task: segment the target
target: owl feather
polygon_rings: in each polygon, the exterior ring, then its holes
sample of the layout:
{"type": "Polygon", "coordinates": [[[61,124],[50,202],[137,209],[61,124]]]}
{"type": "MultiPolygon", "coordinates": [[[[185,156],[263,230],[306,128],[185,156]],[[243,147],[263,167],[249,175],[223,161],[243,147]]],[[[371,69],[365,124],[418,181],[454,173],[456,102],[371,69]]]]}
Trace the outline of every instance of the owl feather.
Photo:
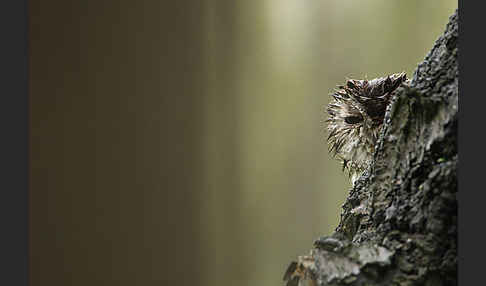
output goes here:
{"type": "Polygon", "coordinates": [[[331,95],[332,98],[327,107],[328,119],[326,120],[328,133],[328,143],[329,151],[333,157],[338,158],[343,164],[343,170],[347,170],[351,178],[352,184],[356,181],[371,162],[373,156],[375,145],[382,127],[386,109],[392,97],[400,85],[408,83],[405,73],[400,73],[370,80],[360,80],[348,79],[345,85],[339,86],[331,95]]]}

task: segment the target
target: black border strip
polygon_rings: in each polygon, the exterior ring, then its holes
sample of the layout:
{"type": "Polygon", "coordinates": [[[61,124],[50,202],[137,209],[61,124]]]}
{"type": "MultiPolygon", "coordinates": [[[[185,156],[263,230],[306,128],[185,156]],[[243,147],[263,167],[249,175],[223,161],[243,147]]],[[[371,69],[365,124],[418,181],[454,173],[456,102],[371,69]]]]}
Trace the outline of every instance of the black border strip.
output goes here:
{"type": "Polygon", "coordinates": [[[2,0],[0,4],[0,27],[2,58],[0,62],[1,72],[0,110],[1,150],[0,158],[2,165],[0,195],[0,239],[2,244],[0,263],[0,285],[28,285],[29,261],[29,246],[28,242],[29,226],[29,206],[28,199],[29,189],[29,115],[28,72],[28,13],[26,0],[2,0]]]}
{"type": "Polygon", "coordinates": [[[484,285],[484,264],[485,242],[484,230],[485,204],[486,200],[484,186],[485,171],[484,164],[484,150],[486,143],[484,139],[484,121],[481,116],[485,113],[484,72],[484,52],[486,48],[483,38],[484,30],[484,9],[481,1],[459,1],[459,114],[459,151],[458,220],[458,285],[484,285]]]}

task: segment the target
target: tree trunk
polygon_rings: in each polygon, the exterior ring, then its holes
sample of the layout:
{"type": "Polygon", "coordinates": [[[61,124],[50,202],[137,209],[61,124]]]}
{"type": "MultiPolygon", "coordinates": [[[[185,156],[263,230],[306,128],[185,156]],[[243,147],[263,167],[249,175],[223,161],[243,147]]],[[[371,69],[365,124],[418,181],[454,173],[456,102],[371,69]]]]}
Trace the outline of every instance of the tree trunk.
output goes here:
{"type": "Polygon", "coordinates": [[[437,41],[422,63],[418,65],[409,87],[401,87],[388,108],[382,132],[377,144],[373,162],[352,189],[344,205],[339,226],[332,235],[317,239],[309,255],[299,257],[298,261],[291,263],[284,278],[288,285],[368,285],[457,285],[457,161],[458,63],[458,18],[457,10],[450,18],[444,33],[437,41]]]}

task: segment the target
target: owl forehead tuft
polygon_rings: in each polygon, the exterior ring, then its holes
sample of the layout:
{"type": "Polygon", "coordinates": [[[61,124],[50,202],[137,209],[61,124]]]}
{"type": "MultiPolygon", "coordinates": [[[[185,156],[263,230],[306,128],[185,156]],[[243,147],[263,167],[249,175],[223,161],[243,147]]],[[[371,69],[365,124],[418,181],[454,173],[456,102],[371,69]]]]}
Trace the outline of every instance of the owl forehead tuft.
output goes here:
{"type": "Polygon", "coordinates": [[[329,107],[330,111],[330,115],[341,116],[355,115],[360,113],[365,116],[368,116],[372,118],[378,118],[383,116],[392,94],[401,84],[407,80],[405,73],[400,73],[396,74],[393,74],[386,77],[377,78],[369,81],[367,80],[362,80],[348,79],[345,85],[340,85],[336,91],[332,94],[333,100],[329,107]]]}

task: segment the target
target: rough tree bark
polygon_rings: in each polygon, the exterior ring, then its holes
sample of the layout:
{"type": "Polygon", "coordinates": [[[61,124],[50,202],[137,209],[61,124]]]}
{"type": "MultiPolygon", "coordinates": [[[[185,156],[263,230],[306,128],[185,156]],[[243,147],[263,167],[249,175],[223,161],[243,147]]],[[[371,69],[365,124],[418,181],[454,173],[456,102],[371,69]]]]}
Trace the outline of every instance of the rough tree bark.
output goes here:
{"type": "Polygon", "coordinates": [[[387,110],[384,126],[374,156],[374,161],[352,189],[344,205],[339,226],[332,235],[317,239],[309,255],[299,257],[298,261],[291,263],[284,278],[288,285],[375,285],[457,285],[457,161],[458,63],[458,18],[457,10],[450,18],[444,33],[437,41],[422,63],[418,65],[409,87],[401,87],[387,110]]]}

